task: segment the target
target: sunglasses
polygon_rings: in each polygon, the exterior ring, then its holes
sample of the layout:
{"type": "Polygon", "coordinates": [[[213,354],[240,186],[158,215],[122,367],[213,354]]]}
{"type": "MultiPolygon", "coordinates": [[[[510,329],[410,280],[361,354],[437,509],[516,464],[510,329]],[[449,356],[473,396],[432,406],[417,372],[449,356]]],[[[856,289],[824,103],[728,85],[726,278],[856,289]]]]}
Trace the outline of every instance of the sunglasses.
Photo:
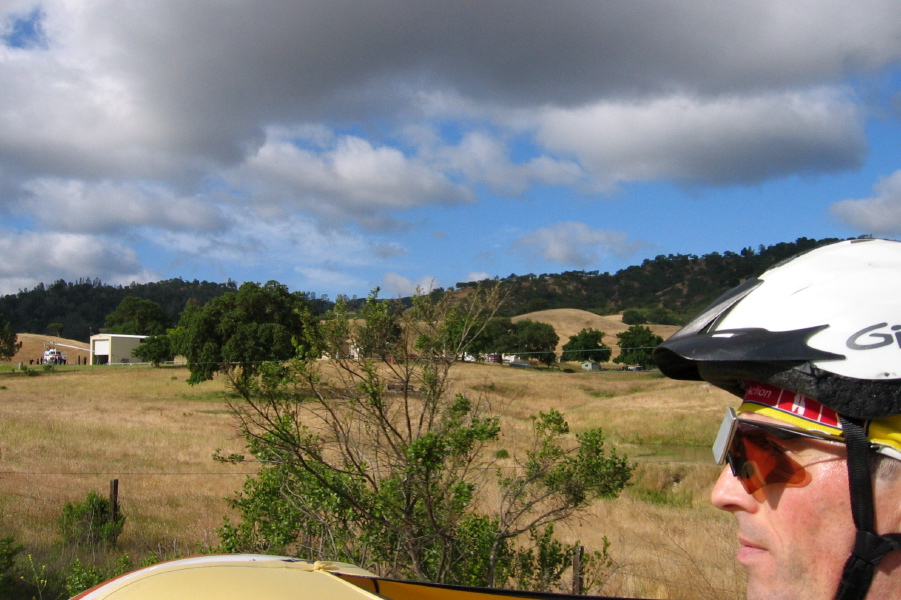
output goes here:
{"type": "Polygon", "coordinates": [[[843,437],[821,432],[739,418],[731,406],[727,411],[713,446],[714,457],[718,465],[728,462],[734,476],[738,478],[747,493],[752,494],[767,484],[779,483],[797,487],[804,485],[809,481],[809,475],[801,464],[792,457],[785,443],[790,440],[802,438],[844,443],[843,437]]]}

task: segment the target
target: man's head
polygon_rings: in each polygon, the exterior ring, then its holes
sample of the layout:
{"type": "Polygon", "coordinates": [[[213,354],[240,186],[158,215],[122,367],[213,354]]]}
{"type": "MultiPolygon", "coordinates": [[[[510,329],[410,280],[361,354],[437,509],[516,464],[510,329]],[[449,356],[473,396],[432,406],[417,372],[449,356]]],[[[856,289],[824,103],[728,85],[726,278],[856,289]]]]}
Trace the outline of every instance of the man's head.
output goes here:
{"type": "MultiPolygon", "coordinates": [[[[710,496],[714,505],[733,514],[738,522],[739,562],[748,570],[748,598],[833,598],[856,531],[850,502],[846,446],[836,414],[812,399],[763,384],[751,383],[737,415],[730,407],[725,417],[714,450],[718,462],[727,464],[710,496]]],[[[874,524],[877,533],[901,531],[901,480],[898,476],[900,461],[875,451],[880,449],[895,453],[894,441],[880,438],[871,436],[877,505],[874,524]]],[[[875,598],[883,586],[891,583],[884,573],[900,556],[887,558],[874,580],[872,591],[875,598]]]]}
{"type": "MultiPolygon", "coordinates": [[[[749,574],[748,598],[822,598],[863,599],[872,582],[873,599],[892,587],[891,574],[901,562],[901,535],[891,535],[901,529],[901,390],[901,243],[882,240],[863,240],[830,245],[790,259],[724,295],[688,325],[655,350],[655,357],[663,373],[675,378],[705,380],[744,398],[740,408],[728,411],[713,451],[718,461],[728,464],[711,494],[714,505],[737,516],[740,547],[738,558],[749,574]]],[[[893,585],[901,586],[900,573],[893,585]]]]}

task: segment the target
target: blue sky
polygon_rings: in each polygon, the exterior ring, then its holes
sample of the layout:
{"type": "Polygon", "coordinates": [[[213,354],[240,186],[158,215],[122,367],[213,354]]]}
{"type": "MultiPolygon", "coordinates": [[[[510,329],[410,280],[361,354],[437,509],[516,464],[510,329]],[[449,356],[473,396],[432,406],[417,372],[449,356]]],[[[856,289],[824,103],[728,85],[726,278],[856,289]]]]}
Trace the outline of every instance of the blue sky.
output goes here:
{"type": "Polygon", "coordinates": [[[807,238],[901,235],[901,3],[873,1],[615,2],[345,0],[309,1],[136,0],[0,0],[0,295],[39,284],[85,277],[123,285],[178,277],[214,281],[279,281],[298,291],[362,296],[378,285],[387,297],[494,276],[579,270],[616,271],[660,254],[705,254],[807,238]]]}

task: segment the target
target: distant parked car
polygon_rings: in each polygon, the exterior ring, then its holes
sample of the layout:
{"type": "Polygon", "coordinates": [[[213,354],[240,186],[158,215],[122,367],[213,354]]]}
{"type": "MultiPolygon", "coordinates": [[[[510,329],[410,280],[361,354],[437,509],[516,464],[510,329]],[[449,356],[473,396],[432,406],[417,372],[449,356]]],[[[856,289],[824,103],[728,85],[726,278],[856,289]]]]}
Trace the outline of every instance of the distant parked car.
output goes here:
{"type": "Polygon", "coordinates": [[[44,364],[57,365],[65,364],[65,357],[57,348],[52,348],[44,351],[43,360],[44,364]]]}

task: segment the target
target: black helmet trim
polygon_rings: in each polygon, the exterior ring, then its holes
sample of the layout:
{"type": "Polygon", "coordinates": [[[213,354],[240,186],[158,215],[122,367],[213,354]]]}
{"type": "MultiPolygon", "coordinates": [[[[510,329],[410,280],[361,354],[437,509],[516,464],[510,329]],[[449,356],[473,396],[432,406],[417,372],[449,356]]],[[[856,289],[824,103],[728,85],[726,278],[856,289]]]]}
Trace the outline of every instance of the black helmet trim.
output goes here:
{"type": "Polygon", "coordinates": [[[845,356],[809,347],[807,342],[811,336],[829,326],[823,325],[794,331],[772,332],[762,328],[747,328],[713,331],[687,337],[674,336],[655,349],[654,356],[661,371],[667,376],[677,379],[698,379],[696,363],[710,361],[731,363],[749,361],[772,363],[789,363],[793,365],[810,361],[841,360],[845,356]]]}

